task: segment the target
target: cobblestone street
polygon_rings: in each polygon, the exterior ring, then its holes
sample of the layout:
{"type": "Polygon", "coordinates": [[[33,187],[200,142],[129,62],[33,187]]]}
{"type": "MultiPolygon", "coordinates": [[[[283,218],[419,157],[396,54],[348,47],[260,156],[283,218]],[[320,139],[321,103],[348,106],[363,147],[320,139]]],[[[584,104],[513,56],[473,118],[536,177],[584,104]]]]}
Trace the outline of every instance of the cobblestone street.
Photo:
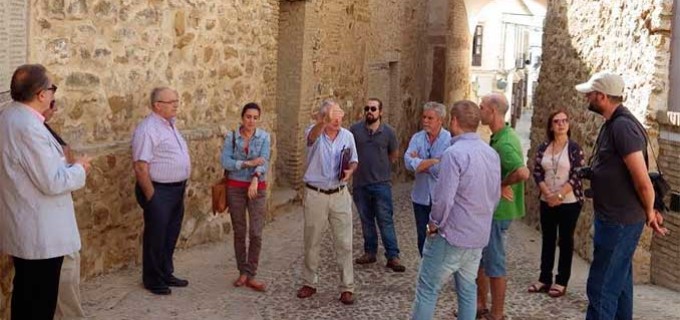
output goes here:
{"type": "MultiPolygon", "coordinates": [[[[84,307],[88,314],[97,319],[342,319],[407,319],[410,312],[419,260],[416,247],[416,238],[409,194],[410,184],[401,184],[394,187],[395,217],[402,259],[407,269],[405,273],[395,273],[384,267],[384,256],[380,256],[378,263],[368,266],[355,266],[356,302],[353,306],[342,305],[338,300],[338,277],[329,235],[324,242],[320,284],[317,294],[309,299],[301,300],[295,297],[302,263],[302,207],[292,206],[264,229],[264,240],[259,277],[269,283],[267,293],[258,293],[246,288],[235,288],[230,284],[238,275],[235,265],[231,240],[221,243],[205,245],[179,252],[176,256],[176,275],[189,279],[190,285],[186,288],[175,288],[171,296],[154,296],[141,287],[140,266],[97,278],[83,284],[84,307]]],[[[539,233],[516,221],[512,226],[509,238],[509,266],[510,278],[508,286],[507,313],[509,319],[583,319],[586,306],[585,285],[587,274],[587,263],[575,257],[573,275],[567,295],[559,299],[551,299],[546,295],[526,294],[526,286],[537,278],[540,247],[539,233]]],[[[679,319],[680,294],[653,286],[636,286],[635,319],[679,319]]],[[[439,297],[436,319],[453,319],[453,311],[456,307],[455,296],[451,286],[447,285],[439,297]]],[[[362,241],[358,217],[354,217],[354,257],[362,254],[362,241]]]]}

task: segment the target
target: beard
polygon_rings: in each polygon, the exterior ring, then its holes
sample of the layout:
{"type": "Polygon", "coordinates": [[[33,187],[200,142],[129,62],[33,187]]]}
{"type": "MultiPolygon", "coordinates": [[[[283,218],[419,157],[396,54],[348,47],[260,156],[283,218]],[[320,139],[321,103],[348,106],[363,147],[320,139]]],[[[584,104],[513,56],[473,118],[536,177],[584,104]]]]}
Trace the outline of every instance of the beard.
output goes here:
{"type": "Polygon", "coordinates": [[[365,122],[370,125],[378,121],[379,119],[379,117],[374,117],[371,115],[366,115],[365,118],[365,122]]]}
{"type": "Polygon", "coordinates": [[[591,102],[588,106],[588,110],[595,113],[602,115],[603,113],[602,109],[598,106],[592,103],[591,102]]]}

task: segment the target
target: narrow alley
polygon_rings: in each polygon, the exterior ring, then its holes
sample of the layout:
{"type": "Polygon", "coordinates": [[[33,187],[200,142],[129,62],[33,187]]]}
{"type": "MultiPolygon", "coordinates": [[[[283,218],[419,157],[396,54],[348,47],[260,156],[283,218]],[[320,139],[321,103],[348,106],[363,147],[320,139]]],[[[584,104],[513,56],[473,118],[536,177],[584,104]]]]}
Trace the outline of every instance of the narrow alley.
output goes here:
{"type": "MultiPolygon", "coordinates": [[[[176,274],[191,281],[188,288],[175,288],[170,296],[154,296],[142,287],[140,266],[93,279],[83,284],[84,307],[87,313],[96,319],[235,319],[241,320],[272,319],[408,319],[413,298],[419,260],[416,243],[416,232],[409,194],[410,184],[394,185],[395,219],[402,260],[407,269],[405,273],[395,273],[384,267],[385,261],[380,252],[378,263],[366,267],[355,265],[356,303],[347,307],[338,301],[338,276],[329,235],[323,243],[320,285],[317,295],[303,301],[296,297],[303,260],[302,239],[302,207],[295,205],[289,206],[265,227],[259,277],[269,284],[267,293],[259,293],[247,288],[235,288],[231,284],[237,277],[231,239],[225,242],[199,246],[176,253],[176,274]]],[[[566,296],[555,300],[544,294],[528,294],[525,288],[537,278],[540,259],[540,234],[517,220],[511,227],[509,237],[508,269],[510,273],[506,306],[507,318],[515,320],[564,319],[583,319],[587,305],[585,286],[589,265],[578,256],[574,257],[573,275],[566,296]]],[[[636,287],[635,308],[636,319],[680,319],[676,309],[667,307],[680,305],[680,293],[654,286],[641,285],[636,287]]],[[[452,319],[456,304],[452,286],[446,285],[438,301],[436,319],[452,319]]],[[[354,215],[354,257],[361,255],[363,245],[359,219],[354,215]]],[[[532,112],[524,112],[518,127],[518,131],[526,141],[532,112]]]]}

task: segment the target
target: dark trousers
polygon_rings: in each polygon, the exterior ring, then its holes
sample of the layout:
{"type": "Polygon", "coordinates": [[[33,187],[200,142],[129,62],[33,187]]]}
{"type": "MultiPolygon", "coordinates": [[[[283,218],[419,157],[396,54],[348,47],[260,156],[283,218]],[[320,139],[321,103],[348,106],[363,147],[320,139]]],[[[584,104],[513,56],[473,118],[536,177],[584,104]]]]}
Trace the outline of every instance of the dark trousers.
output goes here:
{"type": "Polygon", "coordinates": [[[418,248],[421,258],[426,236],[426,227],[429,221],[430,213],[431,209],[431,205],[423,205],[413,202],[413,206],[415,218],[417,233],[418,248]]]}
{"type": "Polygon", "coordinates": [[[383,182],[361,186],[355,186],[353,190],[353,196],[362,224],[362,231],[364,242],[364,252],[369,254],[376,255],[378,248],[378,228],[385,251],[385,255],[387,259],[399,258],[399,251],[397,238],[393,218],[393,207],[391,186],[389,182],[383,182]],[[376,229],[376,221],[378,227],[376,229]]]}
{"type": "Polygon", "coordinates": [[[173,255],[180,232],[184,213],[184,204],[185,182],[179,182],[172,184],[166,184],[154,183],[155,192],[152,198],[147,201],[140,187],[136,185],[136,199],[144,211],[143,258],[143,283],[147,289],[168,287],[165,282],[174,274],[173,255]]]}
{"type": "Polygon", "coordinates": [[[250,278],[256,277],[261,248],[262,238],[262,231],[264,226],[266,210],[266,190],[258,190],[258,196],[254,199],[248,199],[248,188],[239,188],[229,186],[227,194],[230,214],[232,221],[232,226],[234,233],[234,246],[236,262],[240,275],[246,275],[250,278]],[[248,245],[246,242],[246,236],[248,239],[248,245]]]}
{"type": "Polygon", "coordinates": [[[29,260],[13,257],[15,275],[13,281],[13,289],[11,301],[11,320],[22,320],[26,319],[37,320],[53,320],[57,302],[60,274],[63,257],[37,260],[29,260]]]}
{"type": "Polygon", "coordinates": [[[539,280],[542,283],[550,285],[553,283],[553,270],[555,258],[556,242],[559,248],[558,272],[555,278],[555,283],[562,286],[567,286],[571,273],[572,262],[574,246],[574,232],[576,225],[582,206],[579,202],[559,205],[555,207],[549,207],[547,202],[540,201],[540,219],[542,234],[541,269],[539,280]]]}

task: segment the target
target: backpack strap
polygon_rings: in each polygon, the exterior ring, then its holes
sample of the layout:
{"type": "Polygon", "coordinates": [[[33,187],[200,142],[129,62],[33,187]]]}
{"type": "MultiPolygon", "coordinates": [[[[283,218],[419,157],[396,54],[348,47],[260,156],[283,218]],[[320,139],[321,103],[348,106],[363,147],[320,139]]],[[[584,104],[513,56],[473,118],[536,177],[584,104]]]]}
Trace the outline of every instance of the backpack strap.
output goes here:
{"type": "MultiPolygon", "coordinates": [[[[655,151],[654,150],[653,146],[651,146],[649,137],[646,130],[638,120],[632,114],[626,113],[621,114],[617,115],[610,120],[611,123],[614,120],[619,117],[627,118],[637,126],[641,131],[645,139],[645,148],[643,151],[645,162],[649,171],[649,164],[648,149],[652,148],[652,153],[655,163],[658,163],[658,159],[655,151]]],[[[657,170],[661,175],[661,171],[657,164],[657,170]]]]}

